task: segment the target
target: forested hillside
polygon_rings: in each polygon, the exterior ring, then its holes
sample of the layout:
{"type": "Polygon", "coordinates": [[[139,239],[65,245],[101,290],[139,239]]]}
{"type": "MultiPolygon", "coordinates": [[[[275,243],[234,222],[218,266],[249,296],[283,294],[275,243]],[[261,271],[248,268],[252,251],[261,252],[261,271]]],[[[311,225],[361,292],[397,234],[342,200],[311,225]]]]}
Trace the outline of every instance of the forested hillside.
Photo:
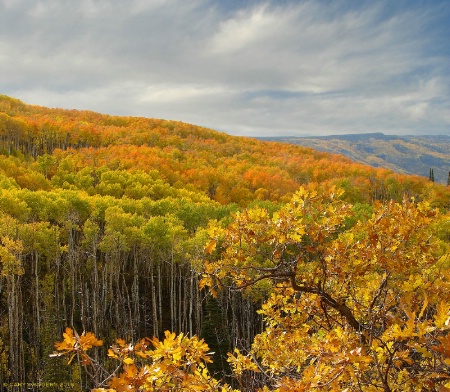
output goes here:
{"type": "MultiPolygon", "coordinates": [[[[313,242],[325,233],[336,234],[334,227],[351,228],[387,201],[402,203],[406,199],[424,203],[419,212],[424,236],[432,222],[432,211],[440,210],[444,217],[450,206],[450,189],[421,177],[397,174],[389,170],[357,164],[342,156],[316,151],[311,148],[237,137],[181,122],[142,118],[109,116],[86,111],[54,109],[27,105],[13,98],[0,95],[0,385],[20,390],[40,384],[42,390],[87,389],[104,381],[102,371],[89,376],[75,361],[68,367],[66,358],[49,358],[65,327],[92,332],[110,345],[118,338],[134,342],[145,336],[163,338],[166,330],[203,338],[215,354],[208,370],[218,378],[226,378],[231,372],[226,353],[237,349],[249,351],[255,336],[263,332],[266,325],[261,321],[271,312],[266,304],[263,313],[257,312],[270,294],[270,288],[255,275],[250,278],[261,283],[256,289],[243,292],[237,287],[247,280],[243,275],[237,278],[237,286],[219,284],[213,279],[214,271],[228,271],[225,266],[218,267],[213,259],[234,243],[221,232],[227,225],[232,231],[235,220],[248,209],[261,212],[249,217],[248,225],[264,216],[266,224],[279,213],[295,210],[299,204],[289,205],[301,187],[313,199],[334,189],[343,189],[339,203],[348,203],[338,222],[310,228],[316,236],[307,251],[312,260],[313,242]]],[[[438,259],[445,250],[447,237],[445,224],[438,224],[441,244],[430,250],[426,239],[414,239],[424,250],[438,259]]],[[[265,374],[239,379],[243,391],[260,386],[265,374]]],[[[383,278],[371,277],[372,295],[379,299],[384,288],[383,278]]],[[[351,252],[350,233],[346,243],[335,244],[351,260],[357,252],[351,252]]],[[[273,249],[273,257],[278,257],[294,245],[273,249]]],[[[107,346],[98,348],[94,359],[105,357],[107,346]]],[[[114,371],[115,365],[107,358],[103,370],[114,371]]],[[[332,204],[324,215],[339,216],[332,204]]],[[[360,289],[347,287],[349,298],[360,289]]],[[[329,312],[329,332],[335,315],[329,312]]],[[[244,242],[252,243],[250,231],[244,242]]],[[[274,381],[265,385],[276,388],[278,384],[274,381]]],[[[281,273],[276,282],[287,280],[281,273]]],[[[221,283],[228,277],[216,275],[221,283]]],[[[284,234],[280,232],[274,238],[282,239],[284,234]]],[[[359,242],[374,240],[369,236],[359,242]]],[[[230,249],[227,257],[237,253],[230,249]]]]}

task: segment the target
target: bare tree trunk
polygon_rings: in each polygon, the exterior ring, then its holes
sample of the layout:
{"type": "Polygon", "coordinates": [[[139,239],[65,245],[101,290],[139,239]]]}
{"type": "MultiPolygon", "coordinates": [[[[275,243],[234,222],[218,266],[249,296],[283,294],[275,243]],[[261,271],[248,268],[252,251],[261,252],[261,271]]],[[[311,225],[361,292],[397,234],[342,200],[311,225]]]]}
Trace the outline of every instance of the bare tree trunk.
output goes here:
{"type": "Polygon", "coordinates": [[[189,281],[189,309],[188,313],[189,327],[189,332],[190,336],[194,336],[193,321],[194,317],[193,312],[193,307],[195,303],[195,294],[194,277],[194,273],[189,269],[190,274],[189,281]]]}
{"type": "Polygon", "coordinates": [[[9,339],[9,360],[11,376],[10,381],[14,383],[25,383],[24,374],[25,372],[24,365],[22,331],[21,289],[20,285],[21,281],[21,277],[16,275],[7,276],[8,288],[8,297],[7,295],[8,313],[9,339]]]}
{"type": "Polygon", "coordinates": [[[71,303],[69,325],[73,327],[74,325],[74,316],[76,305],[76,275],[75,260],[74,237],[73,228],[69,228],[68,251],[68,257],[69,261],[70,277],[71,303]]]}
{"type": "Polygon", "coordinates": [[[99,327],[99,302],[98,298],[99,294],[99,284],[98,269],[96,257],[96,252],[94,252],[93,259],[93,268],[92,275],[93,273],[92,296],[92,302],[91,306],[92,316],[92,329],[95,335],[98,336],[99,327]]]}
{"type": "Polygon", "coordinates": [[[170,316],[171,330],[175,332],[176,324],[176,308],[175,310],[176,302],[176,288],[174,268],[173,255],[170,261],[170,270],[168,279],[169,281],[169,294],[170,312],[170,316]]]}
{"type": "Polygon", "coordinates": [[[187,313],[188,305],[188,301],[189,301],[187,289],[188,288],[187,283],[189,278],[186,274],[186,272],[183,265],[177,264],[178,276],[178,324],[179,332],[188,333],[188,317],[187,313]]]}
{"type": "Polygon", "coordinates": [[[158,291],[158,311],[159,319],[158,328],[156,332],[156,336],[161,337],[163,332],[163,321],[162,300],[163,296],[162,283],[162,270],[161,263],[158,263],[157,268],[158,291]]]}
{"type": "Polygon", "coordinates": [[[194,272],[195,277],[194,282],[195,280],[195,287],[194,291],[195,291],[196,304],[195,308],[196,314],[196,335],[200,335],[203,325],[203,308],[204,292],[199,290],[198,283],[198,278],[194,272]]]}
{"type": "Polygon", "coordinates": [[[150,267],[151,268],[150,272],[151,282],[151,291],[152,313],[153,335],[156,336],[158,335],[158,315],[157,311],[158,307],[157,308],[156,288],[154,272],[154,266],[152,261],[150,267]]]}
{"type": "Polygon", "coordinates": [[[133,339],[137,338],[139,333],[140,318],[139,297],[139,272],[138,255],[136,250],[134,250],[133,265],[133,281],[131,291],[132,289],[132,299],[133,309],[132,313],[135,324],[134,328],[132,330],[133,335],[133,339]]]}

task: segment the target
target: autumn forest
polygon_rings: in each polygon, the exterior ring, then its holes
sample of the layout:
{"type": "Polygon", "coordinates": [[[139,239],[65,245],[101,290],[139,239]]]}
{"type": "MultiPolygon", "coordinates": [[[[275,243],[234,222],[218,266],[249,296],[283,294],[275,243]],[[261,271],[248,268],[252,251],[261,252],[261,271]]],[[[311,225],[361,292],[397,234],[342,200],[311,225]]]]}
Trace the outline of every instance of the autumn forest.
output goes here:
{"type": "Polygon", "coordinates": [[[7,391],[90,391],[450,391],[450,288],[449,261],[450,221],[450,188],[423,178],[355,163],[350,159],[300,146],[239,137],[180,122],[143,118],[110,116],[87,111],[53,109],[28,105],[14,98],[0,95],[0,389],[7,391]]]}

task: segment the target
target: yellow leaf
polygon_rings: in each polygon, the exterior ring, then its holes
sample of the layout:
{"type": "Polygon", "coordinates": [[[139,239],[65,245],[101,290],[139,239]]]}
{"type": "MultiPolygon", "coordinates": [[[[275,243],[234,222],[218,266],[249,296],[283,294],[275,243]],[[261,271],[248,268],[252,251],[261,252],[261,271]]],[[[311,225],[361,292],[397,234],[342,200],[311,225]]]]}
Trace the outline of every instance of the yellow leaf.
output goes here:
{"type": "Polygon", "coordinates": [[[123,364],[130,365],[134,364],[134,360],[133,359],[128,357],[129,358],[125,358],[123,362],[125,363],[123,364]]]}
{"type": "Polygon", "coordinates": [[[436,308],[436,313],[434,316],[434,322],[437,328],[442,328],[445,326],[449,326],[449,319],[450,321],[449,312],[449,308],[450,308],[449,304],[443,301],[440,301],[436,308]]]}
{"type": "Polygon", "coordinates": [[[79,341],[81,347],[84,351],[94,346],[102,346],[103,342],[102,340],[98,340],[92,332],[87,332],[89,333],[83,334],[80,336],[79,341]]]}
{"type": "Polygon", "coordinates": [[[204,248],[205,253],[210,254],[215,250],[216,246],[216,240],[211,240],[208,245],[204,248]]]}
{"type": "Polygon", "coordinates": [[[55,348],[60,351],[62,351],[69,352],[74,350],[75,349],[76,341],[77,343],[75,336],[74,338],[73,330],[70,328],[68,326],[63,334],[63,341],[59,342],[55,342],[55,348]]]}

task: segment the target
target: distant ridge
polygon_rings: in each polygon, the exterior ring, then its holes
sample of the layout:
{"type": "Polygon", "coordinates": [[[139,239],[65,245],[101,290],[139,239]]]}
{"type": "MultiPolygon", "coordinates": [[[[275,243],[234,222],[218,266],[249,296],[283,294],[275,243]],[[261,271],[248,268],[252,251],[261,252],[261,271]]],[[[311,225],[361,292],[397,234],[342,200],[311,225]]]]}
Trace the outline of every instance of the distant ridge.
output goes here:
{"type": "Polygon", "coordinates": [[[376,133],[356,134],[351,134],[335,135],[319,136],[309,137],[313,139],[315,138],[320,139],[333,140],[331,139],[352,140],[363,140],[369,138],[373,138],[383,140],[391,140],[399,138],[398,136],[386,135],[384,133],[378,132],[374,132],[376,133]]]}
{"type": "Polygon", "coordinates": [[[399,173],[412,174],[428,177],[430,169],[434,170],[435,181],[446,185],[450,169],[450,136],[444,135],[423,135],[419,136],[407,135],[386,135],[380,132],[374,133],[300,137],[281,137],[259,138],[263,140],[267,140],[283,142],[311,147],[319,151],[341,154],[355,161],[377,167],[384,167],[399,173]]]}

